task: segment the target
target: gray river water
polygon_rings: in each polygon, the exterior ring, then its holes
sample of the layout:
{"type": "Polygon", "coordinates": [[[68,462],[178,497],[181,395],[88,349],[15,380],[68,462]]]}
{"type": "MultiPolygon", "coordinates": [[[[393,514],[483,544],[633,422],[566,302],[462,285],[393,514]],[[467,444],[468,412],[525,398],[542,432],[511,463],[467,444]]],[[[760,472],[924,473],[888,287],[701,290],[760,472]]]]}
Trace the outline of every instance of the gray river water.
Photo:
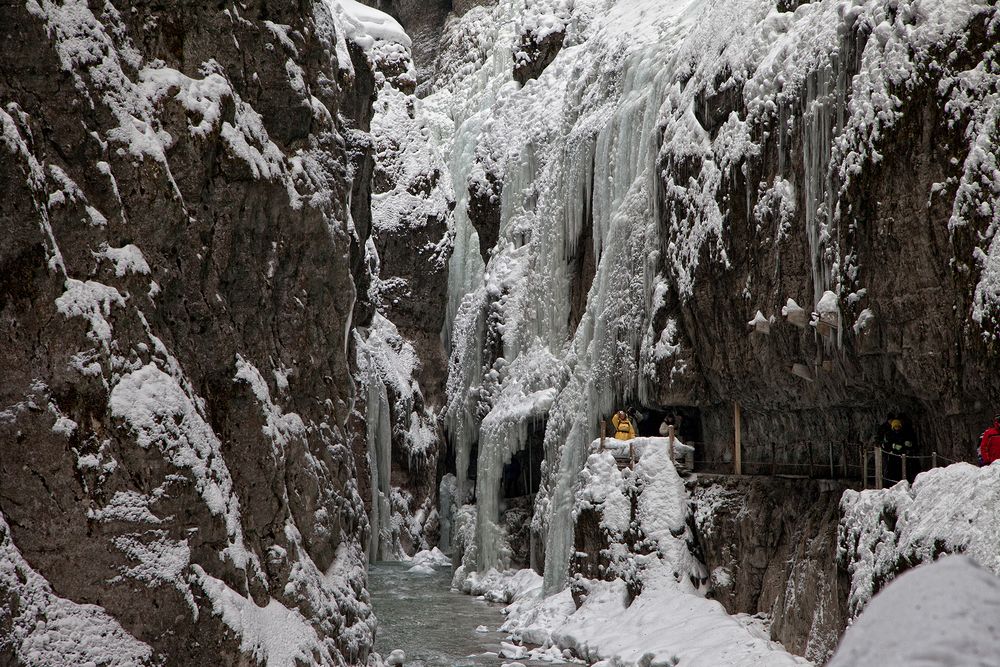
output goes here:
{"type": "Polygon", "coordinates": [[[496,631],[504,620],[500,605],[489,603],[450,589],[452,573],[450,568],[436,568],[434,575],[409,573],[410,563],[387,562],[371,565],[369,572],[369,585],[375,612],[379,622],[375,645],[377,651],[386,658],[393,649],[401,649],[406,653],[406,667],[497,666],[510,661],[497,657],[501,642],[508,635],[496,631]],[[476,633],[476,627],[484,624],[490,632],[476,633]]]}

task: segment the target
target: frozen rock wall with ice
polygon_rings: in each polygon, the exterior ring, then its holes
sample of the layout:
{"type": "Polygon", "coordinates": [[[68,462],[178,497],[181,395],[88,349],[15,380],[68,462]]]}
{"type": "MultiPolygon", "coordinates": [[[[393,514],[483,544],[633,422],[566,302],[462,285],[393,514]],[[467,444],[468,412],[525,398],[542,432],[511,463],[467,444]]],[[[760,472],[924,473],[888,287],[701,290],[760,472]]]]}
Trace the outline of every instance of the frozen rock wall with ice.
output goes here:
{"type": "Polygon", "coordinates": [[[364,584],[368,521],[345,428],[353,402],[352,322],[371,317],[364,252],[369,233],[371,144],[367,135],[374,76],[350,41],[337,6],[321,2],[231,4],[30,1],[0,7],[0,229],[0,348],[3,370],[0,404],[0,663],[21,665],[141,664],[368,664],[375,625],[364,584]]]}
{"type": "MultiPolygon", "coordinates": [[[[778,11],[768,2],[716,3],[702,14],[680,52],[685,72],[668,105],[659,160],[665,237],[662,270],[667,277],[666,313],[690,339],[704,404],[739,402],[744,406],[744,461],[797,460],[795,442],[857,443],[869,436],[888,410],[904,411],[915,421],[923,455],[935,450],[953,459],[972,460],[971,445],[998,399],[995,306],[992,275],[999,190],[991,160],[995,160],[997,93],[995,71],[998,22],[995,5],[977,2],[869,2],[804,2],[792,11],[778,11]],[[790,298],[814,315],[802,329],[780,311],[790,298]],[[775,322],[767,335],[750,335],[744,323],[758,311],[775,322]]],[[[731,442],[731,415],[708,410],[706,427],[731,442]]]]}
{"type": "Polygon", "coordinates": [[[535,501],[534,540],[544,545],[545,577],[551,590],[563,586],[571,547],[572,487],[601,421],[623,404],[656,410],[679,405],[697,409],[703,438],[697,458],[728,462],[733,439],[733,403],[742,405],[743,464],[803,463],[816,443],[852,448],[869,439],[888,410],[904,411],[914,420],[922,453],[965,459],[998,397],[994,281],[997,188],[995,168],[997,8],[984,0],[932,3],[875,0],[778,3],[762,0],[635,2],[498,2],[449,18],[440,41],[434,89],[424,100],[439,115],[438,127],[457,193],[445,336],[450,352],[447,423],[461,491],[470,458],[475,459],[478,512],[480,567],[502,564],[497,480],[504,465],[525,444],[524,424],[544,424],[544,480],[535,501]],[[555,388],[550,407],[542,408],[532,398],[555,388]],[[559,47],[542,43],[558,33],[559,47]]]}
{"type": "Polygon", "coordinates": [[[411,40],[395,20],[377,10],[356,3],[343,5],[344,23],[356,35],[357,55],[373,74],[373,112],[371,120],[371,190],[370,235],[364,247],[364,266],[369,277],[366,298],[374,315],[355,321],[354,342],[358,395],[349,424],[356,457],[360,462],[359,487],[370,516],[371,535],[368,553],[370,561],[403,559],[437,544],[439,531],[437,486],[442,449],[441,412],[443,407],[446,364],[441,332],[444,325],[448,267],[452,244],[451,220],[454,197],[448,170],[430,131],[421,101],[415,97],[416,74],[411,56],[411,40]]]}

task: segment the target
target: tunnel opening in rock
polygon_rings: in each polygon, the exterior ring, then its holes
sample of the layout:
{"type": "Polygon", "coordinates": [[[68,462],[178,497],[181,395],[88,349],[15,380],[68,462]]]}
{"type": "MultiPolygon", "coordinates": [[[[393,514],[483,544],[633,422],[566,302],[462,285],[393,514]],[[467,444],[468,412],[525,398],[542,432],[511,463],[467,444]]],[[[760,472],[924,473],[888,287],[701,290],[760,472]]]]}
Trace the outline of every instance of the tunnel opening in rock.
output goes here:
{"type": "Polygon", "coordinates": [[[640,409],[636,414],[637,420],[636,428],[638,436],[643,437],[661,436],[661,426],[672,422],[675,427],[675,435],[683,442],[691,444],[703,441],[702,417],[700,408],[689,406],[665,406],[661,408],[640,409]]]}

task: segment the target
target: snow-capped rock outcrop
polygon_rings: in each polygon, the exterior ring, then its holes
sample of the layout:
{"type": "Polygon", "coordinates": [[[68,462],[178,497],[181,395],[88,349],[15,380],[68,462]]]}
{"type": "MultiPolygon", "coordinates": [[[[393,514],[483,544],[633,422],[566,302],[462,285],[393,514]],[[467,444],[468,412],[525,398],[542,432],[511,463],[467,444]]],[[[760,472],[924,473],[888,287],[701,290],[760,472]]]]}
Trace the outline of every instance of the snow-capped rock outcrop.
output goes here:
{"type": "Polygon", "coordinates": [[[566,649],[591,664],[635,666],[664,664],[719,665],[785,665],[810,664],[769,640],[748,616],[732,617],[717,600],[706,599],[708,573],[699,557],[692,514],[691,499],[664,446],[645,448],[634,467],[620,470],[611,451],[591,453],[581,473],[574,506],[575,534],[571,589],[545,596],[541,577],[530,569],[503,576],[495,571],[474,581],[488,598],[512,602],[505,611],[509,619],[504,627],[516,640],[541,645],[534,652],[521,647],[525,658],[566,649]]]}
{"type": "Polygon", "coordinates": [[[896,577],[907,570],[949,554],[964,554],[995,575],[1000,576],[1000,553],[996,547],[1000,542],[1000,464],[979,468],[969,464],[960,463],[919,474],[913,484],[902,482],[888,489],[845,493],[841,503],[843,517],[840,522],[838,558],[842,567],[850,573],[849,611],[852,617],[857,616],[877,593],[896,577]]]}

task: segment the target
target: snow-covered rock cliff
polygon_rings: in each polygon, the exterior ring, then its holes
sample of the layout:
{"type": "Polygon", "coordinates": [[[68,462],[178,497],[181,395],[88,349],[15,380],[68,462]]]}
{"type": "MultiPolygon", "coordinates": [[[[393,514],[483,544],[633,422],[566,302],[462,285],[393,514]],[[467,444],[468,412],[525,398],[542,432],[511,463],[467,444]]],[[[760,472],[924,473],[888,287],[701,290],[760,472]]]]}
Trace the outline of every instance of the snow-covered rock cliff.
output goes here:
{"type": "Polygon", "coordinates": [[[703,436],[698,458],[727,461],[733,437],[733,403],[742,405],[744,462],[795,463],[805,459],[809,442],[854,446],[868,439],[889,408],[910,413],[924,449],[963,459],[998,395],[993,319],[997,297],[992,271],[996,251],[995,115],[997,9],[985,0],[933,3],[880,0],[776,3],[766,0],[579,2],[501,0],[450,18],[441,39],[434,89],[424,102],[440,113],[439,132],[450,156],[457,201],[446,335],[450,351],[448,436],[455,449],[460,490],[470,456],[476,460],[480,568],[494,565],[503,538],[497,522],[500,471],[514,453],[529,446],[534,424],[544,423],[545,465],[533,519],[536,541],[545,543],[545,577],[553,589],[563,585],[571,547],[571,488],[601,421],[624,404],[660,411],[678,405],[696,409],[703,436]],[[534,400],[553,388],[558,394],[543,404],[534,400]],[[533,78],[516,72],[531,61],[533,78]],[[759,314],[766,327],[746,327],[759,314]]]}
{"type": "Polygon", "coordinates": [[[345,427],[354,398],[349,355],[357,292],[367,278],[351,262],[368,237],[361,224],[371,206],[363,172],[371,107],[365,82],[373,73],[352,63],[341,17],[325,2],[229,4],[28,1],[0,7],[0,230],[0,349],[3,371],[0,408],[0,663],[29,665],[258,664],[368,664],[375,625],[364,584],[368,523],[345,427]]]}
{"type": "Polygon", "coordinates": [[[420,100],[414,94],[416,75],[410,54],[411,40],[395,20],[381,12],[356,3],[341,3],[344,24],[363,68],[372,71],[373,109],[371,124],[371,189],[370,237],[364,247],[364,267],[370,278],[366,295],[372,314],[354,321],[357,398],[349,426],[359,467],[359,486],[368,508],[372,530],[368,554],[371,561],[405,558],[438,543],[437,481],[439,457],[443,452],[440,413],[443,407],[446,363],[441,337],[451,243],[451,220],[454,198],[449,172],[429,130],[420,100]]]}

